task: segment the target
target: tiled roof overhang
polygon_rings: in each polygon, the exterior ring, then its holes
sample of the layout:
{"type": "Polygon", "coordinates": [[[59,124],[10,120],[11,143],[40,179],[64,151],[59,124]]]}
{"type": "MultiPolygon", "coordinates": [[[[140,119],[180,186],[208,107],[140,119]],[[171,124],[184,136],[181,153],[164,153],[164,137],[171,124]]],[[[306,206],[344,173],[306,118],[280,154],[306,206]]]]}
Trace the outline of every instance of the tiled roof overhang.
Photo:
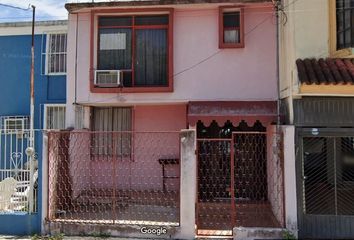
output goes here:
{"type": "Polygon", "coordinates": [[[273,0],[139,0],[133,0],[131,1],[127,0],[122,1],[101,2],[79,3],[69,3],[65,4],[65,8],[70,12],[77,11],[84,8],[91,8],[100,7],[104,8],[111,7],[131,7],[148,6],[169,5],[190,4],[194,4],[217,3],[271,3],[273,0]]]}
{"type": "Polygon", "coordinates": [[[327,84],[354,84],[354,59],[334,59],[330,58],[324,59],[297,59],[296,63],[298,71],[298,75],[300,83],[309,85],[316,84],[314,85],[327,84]]]}
{"type": "Polygon", "coordinates": [[[277,120],[277,101],[222,101],[208,102],[198,101],[196,102],[190,102],[188,108],[188,119],[189,125],[194,126],[200,120],[206,125],[210,125],[211,121],[215,121],[220,125],[218,126],[223,126],[227,120],[233,122],[237,126],[242,120],[247,122],[251,126],[258,120],[265,126],[277,120]]]}

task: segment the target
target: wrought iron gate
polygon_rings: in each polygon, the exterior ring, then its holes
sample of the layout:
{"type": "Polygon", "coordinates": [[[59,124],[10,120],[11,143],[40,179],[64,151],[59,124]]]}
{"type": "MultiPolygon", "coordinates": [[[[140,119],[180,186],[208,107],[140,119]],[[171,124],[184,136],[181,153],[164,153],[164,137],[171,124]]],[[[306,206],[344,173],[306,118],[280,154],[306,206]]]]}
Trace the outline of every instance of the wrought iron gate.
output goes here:
{"type": "MultiPolygon", "coordinates": [[[[30,148],[30,138],[31,134],[30,130],[22,129],[24,130],[9,129],[5,130],[0,130],[0,215],[4,215],[15,212],[28,213],[37,213],[38,177],[39,173],[38,168],[38,153],[39,147],[30,148]]],[[[42,133],[38,131],[33,131],[32,133],[36,141],[40,139],[42,133]]]]}
{"type": "Polygon", "coordinates": [[[339,238],[354,238],[354,133],[353,129],[302,129],[299,133],[299,142],[298,169],[297,173],[298,179],[298,192],[300,193],[298,198],[299,210],[299,223],[300,237],[328,239],[339,238]]]}
{"type": "Polygon", "coordinates": [[[271,205],[268,197],[268,183],[271,177],[267,172],[267,142],[267,134],[264,132],[233,132],[230,139],[221,138],[217,139],[206,138],[204,139],[197,139],[198,161],[198,188],[197,211],[197,226],[199,235],[231,235],[233,227],[237,226],[252,227],[278,227],[279,225],[273,213],[271,205]]]}

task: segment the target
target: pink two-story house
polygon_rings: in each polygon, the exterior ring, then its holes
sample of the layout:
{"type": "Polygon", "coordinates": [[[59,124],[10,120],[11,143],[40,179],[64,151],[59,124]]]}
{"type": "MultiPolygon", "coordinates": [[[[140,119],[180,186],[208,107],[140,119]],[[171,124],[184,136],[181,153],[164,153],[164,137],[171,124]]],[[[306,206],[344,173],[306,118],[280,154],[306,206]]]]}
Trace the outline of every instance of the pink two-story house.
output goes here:
{"type": "Polygon", "coordinates": [[[231,231],[235,226],[280,228],[284,225],[280,183],[273,157],[272,130],[277,117],[276,28],[272,0],[170,0],[166,1],[126,1],[65,4],[69,13],[67,71],[67,102],[66,125],[74,130],[68,138],[68,164],[61,167],[69,172],[70,180],[70,188],[57,188],[61,191],[71,191],[65,202],[65,211],[51,215],[51,219],[92,221],[96,220],[103,221],[114,219],[113,223],[124,224],[127,220],[131,224],[179,222],[178,208],[174,210],[172,206],[179,206],[179,132],[183,129],[196,129],[196,178],[196,224],[199,234],[207,234],[202,230],[220,230],[231,231]],[[131,211],[113,208],[102,207],[105,199],[110,203],[114,204],[130,202],[131,211]],[[86,211],[72,210],[78,200],[86,204],[86,211]],[[159,205],[160,210],[154,210],[146,205],[159,205]],[[162,210],[162,205],[170,208],[162,210]],[[109,214],[101,215],[106,210],[109,214]]]}

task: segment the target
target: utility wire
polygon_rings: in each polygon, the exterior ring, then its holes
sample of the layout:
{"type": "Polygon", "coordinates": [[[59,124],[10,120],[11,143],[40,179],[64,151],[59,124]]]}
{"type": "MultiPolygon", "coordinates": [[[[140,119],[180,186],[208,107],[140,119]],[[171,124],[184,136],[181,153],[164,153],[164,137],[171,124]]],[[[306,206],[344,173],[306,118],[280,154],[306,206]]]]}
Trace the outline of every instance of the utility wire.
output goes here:
{"type": "MultiPolygon", "coordinates": [[[[179,75],[190,70],[191,70],[196,67],[207,61],[217,55],[224,50],[222,49],[221,49],[217,51],[204,59],[185,69],[173,75],[174,77],[179,75]]],[[[244,36],[246,37],[247,36],[255,30],[260,26],[265,23],[268,19],[272,18],[274,16],[267,16],[267,17],[254,26],[253,28],[246,33],[245,34],[244,36]]]]}
{"type": "Polygon", "coordinates": [[[29,4],[28,8],[23,8],[7,4],[0,3],[0,6],[5,7],[11,8],[14,9],[26,11],[30,10],[30,6],[29,4]]]}

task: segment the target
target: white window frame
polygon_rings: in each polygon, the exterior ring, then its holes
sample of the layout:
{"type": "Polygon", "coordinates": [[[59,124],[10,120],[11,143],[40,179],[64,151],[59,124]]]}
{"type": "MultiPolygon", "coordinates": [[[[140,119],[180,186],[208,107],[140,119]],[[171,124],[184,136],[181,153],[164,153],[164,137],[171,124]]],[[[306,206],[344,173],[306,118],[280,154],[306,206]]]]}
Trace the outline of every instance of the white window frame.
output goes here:
{"type": "MultiPolygon", "coordinates": [[[[45,59],[45,74],[48,75],[53,76],[66,75],[67,73],[67,69],[66,72],[49,72],[49,66],[48,68],[49,60],[49,54],[50,56],[49,50],[49,46],[51,35],[60,34],[66,34],[67,36],[67,32],[65,31],[57,31],[53,32],[46,32],[46,42],[45,59]]],[[[58,53],[61,54],[66,54],[66,60],[67,58],[67,42],[66,45],[66,51],[64,52],[58,53]]],[[[66,62],[67,64],[67,59],[66,62]]]]}
{"type": "Polygon", "coordinates": [[[26,117],[8,117],[3,120],[4,122],[3,130],[4,130],[6,134],[11,134],[20,132],[24,132],[25,128],[25,123],[26,117]],[[8,126],[14,125],[10,123],[12,122],[16,122],[19,121],[21,122],[21,128],[17,129],[8,129],[8,126]]]}
{"type": "MultiPolygon", "coordinates": [[[[43,129],[48,130],[60,130],[58,129],[47,129],[47,118],[48,108],[51,107],[64,107],[66,111],[66,104],[44,104],[44,108],[43,123],[43,129]]],[[[66,116],[65,116],[64,121],[64,126],[66,126],[66,116]]],[[[65,114],[67,113],[65,111],[65,114]]]]}

